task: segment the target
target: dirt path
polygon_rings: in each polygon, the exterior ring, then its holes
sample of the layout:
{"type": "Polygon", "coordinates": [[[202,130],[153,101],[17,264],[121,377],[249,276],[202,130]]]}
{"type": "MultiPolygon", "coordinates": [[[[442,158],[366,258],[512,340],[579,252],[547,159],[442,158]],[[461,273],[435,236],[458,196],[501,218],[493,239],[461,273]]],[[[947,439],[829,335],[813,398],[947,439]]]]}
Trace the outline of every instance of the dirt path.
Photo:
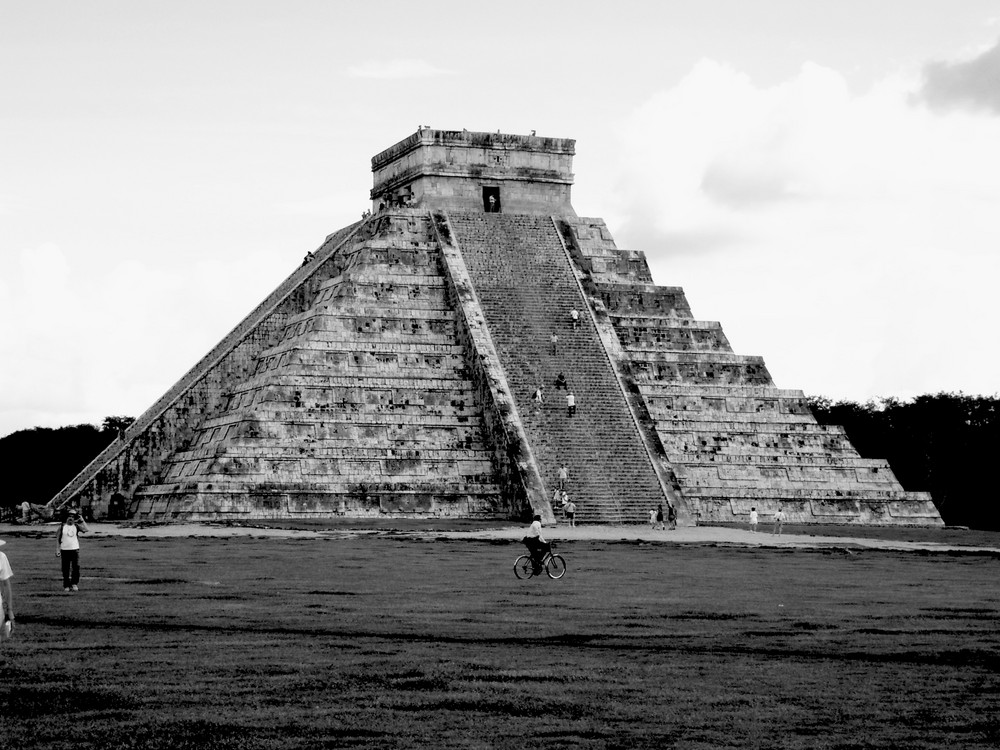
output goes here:
{"type": "MultiPolygon", "coordinates": [[[[557,542],[570,540],[633,541],[753,547],[815,548],[834,547],[855,547],[894,550],[969,551],[988,551],[1000,553],[1000,547],[961,545],[946,543],[904,541],[845,536],[825,536],[797,533],[772,534],[768,531],[751,532],[744,529],[706,526],[681,528],[671,531],[655,531],[646,526],[586,526],[570,527],[561,525],[545,529],[546,537],[557,542]]],[[[110,523],[91,523],[90,528],[93,536],[151,537],[225,537],[242,536],[303,539],[333,538],[354,538],[367,536],[426,537],[461,539],[520,539],[524,534],[524,526],[516,526],[457,531],[439,530],[392,530],[328,528],[322,529],[291,529],[252,525],[205,524],[187,523],[141,526],[121,525],[110,523]]]]}

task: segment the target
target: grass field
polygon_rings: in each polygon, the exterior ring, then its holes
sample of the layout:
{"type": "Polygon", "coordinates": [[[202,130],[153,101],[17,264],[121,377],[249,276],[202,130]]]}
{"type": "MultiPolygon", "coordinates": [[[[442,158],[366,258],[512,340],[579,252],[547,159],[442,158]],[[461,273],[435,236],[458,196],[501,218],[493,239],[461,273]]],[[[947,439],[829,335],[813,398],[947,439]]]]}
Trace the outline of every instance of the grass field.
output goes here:
{"type": "Polygon", "coordinates": [[[570,569],[564,580],[515,580],[511,564],[522,548],[517,543],[392,536],[314,540],[235,538],[84,538],[80,593],[63,594],[51,535],[28,531],[4,537],[15,574],[19,621],[16,638],[0,652],[3,748],[565,748],[995,748],[1000,746],[1000,559],[997,555],[836,549],[824,551],[581,541],[559,545],[570,569]]]}

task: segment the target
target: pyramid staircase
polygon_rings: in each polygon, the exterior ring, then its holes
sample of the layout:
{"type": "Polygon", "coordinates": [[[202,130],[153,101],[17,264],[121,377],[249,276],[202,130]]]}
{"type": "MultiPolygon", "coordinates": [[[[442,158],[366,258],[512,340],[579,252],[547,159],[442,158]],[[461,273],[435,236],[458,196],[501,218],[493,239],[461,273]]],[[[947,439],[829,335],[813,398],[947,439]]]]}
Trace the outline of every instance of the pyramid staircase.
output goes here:
{"type": "Polygon", "coordinates": [[[593,322],[554,223],[548,216],[449,212],[448,217],[484,313],[549,497],[556,485],[559,466],[565,462],[569,472],[568,492],[582,521],[637,522],[646,518],[650,508],[667,501],[621,388],[593,322]],[[566,392],[576,395],[576,416],[568,416],[566,392]],[[544,402],[538,409],[531,397],[537,387],[543,386],[544,402]],[[562,372],[568,381],[568,391],[555,389],[555,380],[562,372]],[[574,327],[569,316],[572,309],[580,311],[580,325],[574,327]],[[559,338],[553,353],[550,340],[553,333],[559,338]]]}
{"type": "Polygon", "coordinates": [[[574,260],[586,273],[593,291],[592,305],[608,313],[630,368],[632,381],[639,390],[679,484],[686,509],[702,521],[743,521],[754,507],[765,519],[781,505],[793,522],[941,523],[929,494],[904,492],[885,461],[860,458],[840,427],[818,425],[802,391],[776,389],[761,357],[734,354],[718,322],[695,320],[681,288],[654,286],[643,254],[619,250],[601,219],[567,218],[561,223],[574,260]]]}

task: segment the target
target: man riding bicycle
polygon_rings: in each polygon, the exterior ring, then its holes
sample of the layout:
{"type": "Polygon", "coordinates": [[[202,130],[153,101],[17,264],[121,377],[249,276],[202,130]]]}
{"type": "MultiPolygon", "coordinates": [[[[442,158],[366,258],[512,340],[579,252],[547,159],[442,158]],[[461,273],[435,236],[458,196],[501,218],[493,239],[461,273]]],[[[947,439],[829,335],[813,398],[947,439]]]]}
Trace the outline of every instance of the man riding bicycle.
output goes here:
{"type": "Polygon", "coordinates": [[[542,569],[542,562],[547,554],[551,552],[551,545],[544,538],[541,533],[541,515],[535,514],[523,542],[527,547],[531,556],[534,567],[534,571],[536,575],[540,573],[542,569]]]}

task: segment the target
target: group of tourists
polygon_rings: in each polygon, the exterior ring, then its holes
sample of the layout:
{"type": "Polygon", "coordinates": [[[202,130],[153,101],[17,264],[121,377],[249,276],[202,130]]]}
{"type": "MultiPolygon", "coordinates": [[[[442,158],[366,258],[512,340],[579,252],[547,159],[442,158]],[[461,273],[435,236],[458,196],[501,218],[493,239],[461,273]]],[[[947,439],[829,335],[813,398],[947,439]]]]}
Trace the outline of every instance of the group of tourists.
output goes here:
{"type": "MultiPolygon", "coordinates": [[[[786,519],[786,515],[780,504],[773,517],[773,523],[772,534],[781,535],[784,523],[786,519]]],[[[751,532],[756,533],[757,528],[759,521],[759,514],[755,507],[751,507],[748,521],[751,532]]]]}
{"type": "Polygon", "coordinates": [[[649,510],[649,521],[653,530],[675,530],[677,527],[677,518],[675,508],[673,504],[668,503],[665,512],[662,502],[657,508],[649,510]]]}
{"type": "MultiPolygon", "coordinates": [[[[576,395],[569,389],[565,375],[560,372],[555,382],[555,387],[557,390],[561,388],[567,391],[565,396],[567,409],[567,416],[571,417],[575,415],[576,411],[576,395]]],[[[541,411],[544,404],[544,385],[539,385],[534,391],[532,395],[533,408],[536,413],[541,411]]]]}
{"type": "MultiPolygon", "coordinates": [[[[572,417],[576,412],[576,397],[569,386],[565,373],[560,371],[555,381],[555,390],[562,389],[566,391],[567,416],[572,417]]],[[[535,390],[532,397],[536,411],[540,411],[544,400],[544,386],[540,385],[535,390]]],[[[550,353],[553,357],[559,354],[559,337],[557,333],[553,332],[550,337],[550,353]]],[[[580,314],[575,308],[570,311],[569,316],[574,331],[580,326],[580,314]]]]}

